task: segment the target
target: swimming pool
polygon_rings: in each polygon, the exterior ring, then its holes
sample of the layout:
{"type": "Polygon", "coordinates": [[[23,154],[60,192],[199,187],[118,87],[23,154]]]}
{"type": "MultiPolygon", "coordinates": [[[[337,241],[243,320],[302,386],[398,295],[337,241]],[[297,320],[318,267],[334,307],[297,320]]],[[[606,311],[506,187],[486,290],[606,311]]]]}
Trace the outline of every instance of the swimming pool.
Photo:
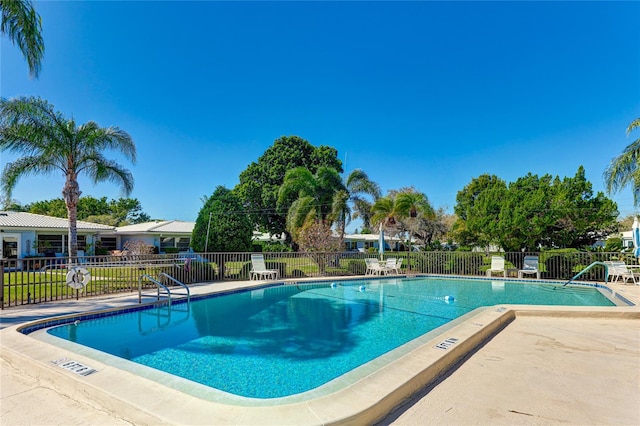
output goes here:
{"type": "Polygon", "coordinates": [[[415,278],[346,281],[276,286],[195,300],[190,304],[141,310],[68,324],[48,329],[48,334],[196,382],[230,394],[259,399],[279,398],[302,393],[324,386],[336,378],[482,306],[505,304],[567,305],[574,306],[614,306],[597,288],[481,280],[415,278]]]}

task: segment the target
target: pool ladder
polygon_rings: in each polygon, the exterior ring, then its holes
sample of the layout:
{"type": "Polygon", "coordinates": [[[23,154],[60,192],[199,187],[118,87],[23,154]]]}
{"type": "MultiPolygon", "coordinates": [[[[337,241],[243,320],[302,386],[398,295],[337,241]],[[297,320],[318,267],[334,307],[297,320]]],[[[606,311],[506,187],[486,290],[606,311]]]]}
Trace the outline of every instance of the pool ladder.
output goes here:
{"type": "Polygon", "coordinates": [[[147,274],[142,274],[139,278],[138,292],[139,294],[139,303],[142,303],[142,297],[155,297],[159,302],[162,295],[166,296],[169,309],[171,306],[172,299],[172,294],[186,296],[187,300],[187,303],[190,303],[190,290],[188,286],[171,276],[163,272],[161,272],[156,279],[147,274]],[[142,285],[143,277],[155,284],[157,288],[157,291],[155,295],[142,293],[142,285]],[[172,293],[168,286],[159,281],[162,277],[166,278],[185,289],[186,293],[172,293]]]}
{"type": "Polygon", "coordinates": [[[605,267],[605,280],[603,281],[607,282],[609,274],[608,270],[608,266],[605,262],[595,261],[586,267],[581,271],[564,284],[562,285],[565,286],[573,281],[596,265],[601,265],[605,267]]]}

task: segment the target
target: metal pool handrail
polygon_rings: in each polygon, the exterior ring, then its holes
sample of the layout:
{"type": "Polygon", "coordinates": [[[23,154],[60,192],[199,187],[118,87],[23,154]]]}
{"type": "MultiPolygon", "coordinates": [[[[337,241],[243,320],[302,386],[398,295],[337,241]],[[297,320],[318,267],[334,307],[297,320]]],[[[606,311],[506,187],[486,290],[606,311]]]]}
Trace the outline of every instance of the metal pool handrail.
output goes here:
{"type": "Polygon", "coordinates": [[[605,283],[608,282],[608,265],[604,262],[597,261],[593,262],[577,274],[564,284],[562,285],[565,286],[573,281],[593,267],[597,265],[601,265],[605,267],[605,283]]]}
{"type": "Polygon", "coordinates": [[[166,273],[162,272],[158,274],[158,280],[161,276],[165,277],[184,288],[186,291],[186,293],[175,293],[173,294],[180,295],[186,295],[187,297],[187,302],[190,302],[190,290],[188,286],[175,278],[166,273]]]}
{"type": "Polygon", "coordinates": [[[146,278],[157,286],[157,296],[149,295],[144,295],[150,297],[157,297],[157,300],[160,300],[161,288],[167,296],[169,307],[171,304],[171,293],[167,286],[166,286],[147,274],[143,274],[139,276],[138,284],[139,304],[142,303],[142,278],[146,278]]]}

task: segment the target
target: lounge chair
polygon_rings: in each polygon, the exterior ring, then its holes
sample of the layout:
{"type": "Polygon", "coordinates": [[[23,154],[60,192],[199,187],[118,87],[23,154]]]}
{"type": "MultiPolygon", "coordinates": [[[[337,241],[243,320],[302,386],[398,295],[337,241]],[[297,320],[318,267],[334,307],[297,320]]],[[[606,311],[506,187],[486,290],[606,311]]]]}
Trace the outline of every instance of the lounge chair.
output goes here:
{"type": "Polygon", "coordinates": [[[278,279],[279,274],[278,270],[272,270],[266,269],[265,263],[264,256],[260,254],[251,254],[252,269],[250,272],[250,280],[259,279],[278,279]]]}
{"type": "Polygon", "coordinates": [[[504,257],[498,256],[492,256],[491,261],[491,267],[486,272],[486,276],[491,277],[494,272],[501,273],[505,277],[507,276],[507,272],[505,268],[505,261],[504,257]]]}
{"type": "Polygon", "coordinates": [[[638,281],[632,270],[622,261],[605,261],[606,266],[607,264],[609,276],[612,282],[616,282],[621,279],[626,283],[630,278],[634,284],[638,284],[638,281]]]}
{"type": "Polygon", "coordinates": [[[522,278],[526,275],[535,274],[537,279],[540,279],[540,272],[538,267],[539,265],[539,260],[537,256],[524,256],[523,269],[518,270],[518,278],[522,278]]]}

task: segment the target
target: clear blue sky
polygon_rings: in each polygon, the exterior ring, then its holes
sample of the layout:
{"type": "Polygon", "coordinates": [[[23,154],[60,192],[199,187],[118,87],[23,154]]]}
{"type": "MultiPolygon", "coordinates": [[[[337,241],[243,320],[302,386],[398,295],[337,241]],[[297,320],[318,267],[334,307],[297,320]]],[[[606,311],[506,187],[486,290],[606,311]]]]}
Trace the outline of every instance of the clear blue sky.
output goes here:
{"type": "MultiPolygon", "coordinates": [[[[1,43],[1,96],[38,95],[79,123],[94,120],[102,126],[117,126],[134,136],[139,158],[137,165],[121,162],[135,174],[135,189],[131,196],[140,200],[143,210],[155,218],[195,220],[205,195],[210,195],[219,184],[233,189],[240,173],[282,135],[298,135],[317,145],[335,146],[348,172],[360,167],[386,191],[412,185],[427,195],[435,207],[454,208],[456,193],[475,177],[488,172],[510,182],[528,173],[573,176],[582,164],[596,191],[604,189],[602,174],[608,163],[640,134],[625,136],[626,126],[640,115],[640,2],[143,2],[39,1],[35,5],[42,17],[46,50],[40,78],[32,81],[20,52],[3,36],[1,43]]],[[[24,178],[17,186],[13,197],[22,203],[62,197],[63,176],[24,178]]],[[[112,184],[93,185],[80,181],[84,195],[113,198],[122,196],[112,184]]],[[[613,197],[622,215],[634,214],[630,188],[613,197]]],[[[1,153],[2,166],[13,159],[8,153],[1,153]]]]}

